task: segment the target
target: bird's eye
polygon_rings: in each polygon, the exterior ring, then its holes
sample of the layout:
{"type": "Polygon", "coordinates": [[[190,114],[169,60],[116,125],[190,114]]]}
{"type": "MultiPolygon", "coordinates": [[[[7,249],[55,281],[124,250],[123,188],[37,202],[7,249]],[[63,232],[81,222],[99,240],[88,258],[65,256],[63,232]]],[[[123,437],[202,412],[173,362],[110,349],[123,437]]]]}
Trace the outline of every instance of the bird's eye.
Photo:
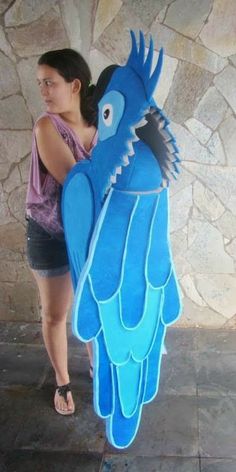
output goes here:
{"type": "Polygon", "coordinates": [[[109,117],[110,111],[108,108],[104,111],[103,115],[105,120],[109,117]]]}
{"type": "Polygon", "coordinates": [[[119,92],[115,90],[111,90],[106,93],[98,103],[99,114],[98,125],[98,129],[99,141],[103,141],[114,136],[117,132],[118,127],[124,112],[125,104],[125,100],[123,95],[119,92]]]}
{"type": "Polygon", "coordinates": [[[104,104],[102,110],[102,115],[104,124],[108,127],[112,125],[113,117],[113,108],[111,104],[104,104]]]}

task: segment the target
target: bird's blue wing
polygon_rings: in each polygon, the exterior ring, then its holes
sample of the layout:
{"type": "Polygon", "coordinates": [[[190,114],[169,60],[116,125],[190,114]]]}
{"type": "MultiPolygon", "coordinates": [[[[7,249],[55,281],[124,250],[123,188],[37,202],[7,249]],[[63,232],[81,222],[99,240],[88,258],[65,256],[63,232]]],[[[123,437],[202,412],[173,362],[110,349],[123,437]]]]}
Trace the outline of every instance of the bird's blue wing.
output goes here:
{"type": "MultiPolygon", "coordinates": [[[[78,286],[78,282],[87,259],[95,218],[95,202],[92,185],[89,176],[91,161],[81,161],[75,165],[69,173],[66,179],[63,187],[62,202],[62,214],[70,266],[74,291],[76,291],[78,286]]],[[[83,295],[81,301],[81,323],[89,317],[90,323],[84,325],[85,330],[83,334],[84,339],[90,339],[100,330],[100,325],[97,304],[91,302],[89,310],[87,305],[84,299],[88,297],[90,293],[90,286],[87,280],[84,286],[83,295]]]]}
{"type": "Polygon", "coordinates": [[[74,288],[76,288],[82,269],[83,268],[87,257],[89,244],[94,224],[94,200],[92,187],[86,172],[90,165],[90,161],[83,161],[76,164],[68,174],[63,186],[62,199],[62,217],[67,245],[70,264],[74,288]]]}
{"type": "Polygon", "coordinates": [[[98,414],[107,419],[107,435],[113,445],[120,448],[127,447],[132,441],[137,432],[143,404],[149,401],[157,394],[163,345],[167,324],[171,324],[178,315],[180,307],[179,296],[168,241],[168,192],[165,188],[160,194],[136,195],[114,190],[110,191],[94,231],[87,261],[80,279],[75,299],[73,320],[74,330],[82,340],[90,340],[84,334],[96,311],[97,321],[97,333],[93,336],[95,349],[94,364],[94,406],[98,414]],[[169,315],[174,290],[178,307],[169,315]],[[159,239],[160,247],[156,244],[156,239],[159,239]]]}

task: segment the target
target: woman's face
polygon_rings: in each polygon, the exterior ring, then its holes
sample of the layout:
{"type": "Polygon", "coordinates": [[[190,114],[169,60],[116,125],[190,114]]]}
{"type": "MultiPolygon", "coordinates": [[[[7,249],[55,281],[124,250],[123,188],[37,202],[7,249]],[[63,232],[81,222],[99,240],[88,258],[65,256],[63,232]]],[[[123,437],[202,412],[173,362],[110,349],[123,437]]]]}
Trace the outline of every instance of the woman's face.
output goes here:
{"type": "Polygon", "coordinates": [[[78,80],[70,83],[66,82],[64,78],[58,73],[56,69],[46,65],[39,65],[37,71],[37,80],[40,90],[43,99],[46,105],[47,111],[53,113],[63,113],[71,111],[74,109],[75,102],[78,107],[79,96],[78,89],[78,80]]]}

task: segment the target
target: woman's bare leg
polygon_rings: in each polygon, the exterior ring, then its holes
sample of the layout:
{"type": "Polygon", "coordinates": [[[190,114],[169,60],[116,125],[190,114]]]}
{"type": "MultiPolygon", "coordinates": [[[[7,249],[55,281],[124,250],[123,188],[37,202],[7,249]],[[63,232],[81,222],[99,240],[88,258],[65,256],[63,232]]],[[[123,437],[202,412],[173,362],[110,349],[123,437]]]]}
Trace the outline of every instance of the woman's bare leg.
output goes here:
{"type": "MultiPolygon", "coordinates": [[[[55,277],[40,277],[36,271],[32,271],[37,283],[39,289],[42,307],[42,329],[44,341],[49,357],[55,372],[56,382],[58,386],[67,384],[69,382],[67,344],[66,321],[67,317],[67,313],[71,304],[72,296],[72,286],[69,272],[63,275],[55,277]]],[[[67,393],[67,404],[63,397],[56,392],[54,402],[57,409],[64,411],[74,411],[74,404],[71,392],[67,393]]]]}

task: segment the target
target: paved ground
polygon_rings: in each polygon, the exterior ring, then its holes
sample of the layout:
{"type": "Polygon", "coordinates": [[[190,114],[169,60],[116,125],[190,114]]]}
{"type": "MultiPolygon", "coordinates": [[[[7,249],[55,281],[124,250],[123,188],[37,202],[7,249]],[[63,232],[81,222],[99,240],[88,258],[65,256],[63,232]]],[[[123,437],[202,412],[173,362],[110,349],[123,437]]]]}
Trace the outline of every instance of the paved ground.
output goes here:
{"type": "Polygon", "coordinates": [[[92,406],[92,384],[88,375],[88,362],[84,346],[78,343],[74,338],[70,338],[70,370],[77,410],[73,417],[62,417],[55,413],[52,407],[52,401],[54,390],[54,379],[42,343],[39,324],[0,323],[1,354],[0,403],[0,472],[7,472],[189,472],[236,472],[236,331],[179,329],[169,329],[167,343],[168,355],[164,357],[159,395],[154,402],[145,406],[140,430],[134,444],[124,452],[120,453],[107,444],[104,434],[104,423],[94,414],[92,406]]]}

